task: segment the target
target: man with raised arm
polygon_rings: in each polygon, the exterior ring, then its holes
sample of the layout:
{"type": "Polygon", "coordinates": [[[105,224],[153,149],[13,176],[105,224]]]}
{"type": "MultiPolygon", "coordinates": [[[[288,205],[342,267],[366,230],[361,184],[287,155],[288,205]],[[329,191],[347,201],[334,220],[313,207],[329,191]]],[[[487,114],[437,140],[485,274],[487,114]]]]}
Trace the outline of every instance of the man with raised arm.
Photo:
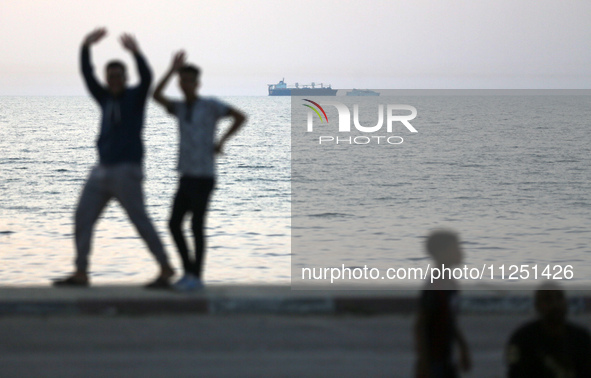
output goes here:
{"type": "Polygon", "coordinates": [[[174,275],[159,237],[146,212],[142,188],[143,172],[142,164],[143,156],[143,145],[141,136],[144,120],[145,105],[152,78],[151,72],[134,38],[128,34],[123,34],[120,39],[123,48],[132,54],[136,62],[141,82],[135,87],[128,87],[125,65],[119,61],[111,61],[106,66],[106,87],[100,84],[94,75],[90,57],[90,47],[104,38],[106,34],[106,28],[98,28],[85,37],[81,50],[81,68],[85,83],[89,91],[101,109],[101,118],[100,131],[97,143],[99,162],[91,171],[81,195],[75,215],[75,241],[76,247],[75,272],[66,278],[54,281],[54,286],[89,286],[88,262],[94,225],[108,202],[113,198],[117,199],[126,212],[160,266],[160,272],[156,280],[146,286],[152,288],[168,287],[170,278],[174,275]]]}
{"type": "Polygon", "coordinates": [[[197,95],[200,82],[200,70],[195,66],[185,64],[185,53],[181,51],[175,55],[170,68],[157,86],[153,98],[178,120],[180,131],[180,148],[178,164],[178,170],[181,176],[179,185],[174,201],[169,226],[183,263],[184,275],[175,285],[176,290],[184,291],[203,289],[202,270],[205,248],[204,227],[205,215],[210,196],[215,184],[215,170],[214,153],[221,153],[226,140],[241,128],[245,120],[243,113],[213,98],[205,98],[197,95]],[[178,71],[180,89],[184,96],[184,101],[173,101],[165,97],[163,92],[170,79],[178,71]],[[184,217],[188,212],[192,212],[192,229],[195,241],[194,246],[194,254],[190,254],[181,228],[184,217]],[[215,132],[218,120],[225,117],[231,117],[234,121],[225,134],[215,144],[215,132]]]}

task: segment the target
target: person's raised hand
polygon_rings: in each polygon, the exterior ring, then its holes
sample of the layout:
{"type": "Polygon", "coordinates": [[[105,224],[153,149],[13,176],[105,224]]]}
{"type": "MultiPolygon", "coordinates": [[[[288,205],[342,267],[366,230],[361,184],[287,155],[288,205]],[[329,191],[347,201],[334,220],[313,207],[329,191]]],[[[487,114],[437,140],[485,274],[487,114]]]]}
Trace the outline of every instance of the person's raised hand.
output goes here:
{"type": "Polygon", "coordinates": [[[182,50],[181,50],[175,54],[173,58],[172,65],[171,67],[173,71],[177,71],[182,67],[184,66],[186,58],[186,53],[182,50]]]}
{"type": "Polygon", "coordinates": [[[138,44],[133,36],[127,33],[124,33],[120,38],[120,40],[124,48],[129,51],[133,53],[137,53],[139,50],[138,44]]]}
{"type": "Polygon", "coordinates": [[[98,28],[97,28],[87,35],[84,40],[84,45],[89,46],[93,44],[98,42],[106,36],[107,32],[106,28],[102,27],[98,28]]]}

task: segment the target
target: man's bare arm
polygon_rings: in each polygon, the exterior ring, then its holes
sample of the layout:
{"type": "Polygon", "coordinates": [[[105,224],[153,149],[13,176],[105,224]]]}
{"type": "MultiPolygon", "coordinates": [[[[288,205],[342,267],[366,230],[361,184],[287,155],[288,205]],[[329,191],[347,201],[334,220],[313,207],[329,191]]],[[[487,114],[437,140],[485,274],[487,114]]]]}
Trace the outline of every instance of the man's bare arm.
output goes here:
{"type": "Polygon", "coordinates": [[[456,339],[458,343],[460,351],[460,367],[462,371],[467,372],[471,370],[472,364],[471,357],[468,345],[464,336],[462,332],[456,324],[455,329],[456,339]]]}
{"type": "Polygon", "coordinates": [[[174,56],[171,65],[169,69],[162,78],[157,85],[153,95],[154,100],[166,108],[169,113],[172,113],[172,104],[170,100],[164,96],[163,92],[168,83],[170,79],[185,63],[185,55],[184,51],[178,51],[174,56]]]}
{"type": "Polygon", "coordinates": [[[223,154],[223,147],[227,140],[241,128],[246,120],[246,116],[242,112],[230,107],[228,115],[233,118],[233,122],[228,130],[222,137],[219,141],[215,148],[215,152],[219,154],[223,154]]]}

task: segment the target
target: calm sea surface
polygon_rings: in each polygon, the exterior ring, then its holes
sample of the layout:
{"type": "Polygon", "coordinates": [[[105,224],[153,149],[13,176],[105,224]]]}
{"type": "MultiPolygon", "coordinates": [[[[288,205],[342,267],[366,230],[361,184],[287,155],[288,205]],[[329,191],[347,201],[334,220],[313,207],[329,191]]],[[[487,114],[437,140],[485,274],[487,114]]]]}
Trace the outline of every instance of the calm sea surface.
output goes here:
{"type": "MultiPolygon", "coordinates": [[[[73,242],[73,213],[83,184],[97,157],[95,146],[99,113],[96,104],[88,97],[0,97],[0,285],[45,284],[50,279],[71,271],[74,253],[73,242]]],[[[247,113],[250,121],[227,146],[226,154],[218,159],[218,185],[211,202],[207,226],[208,244],[206,279],[210,282],[290,282],[290,107],[289,98],[231,97],[222,99],[247,113]]],[[[144,134],[145,146],[145,193],[149,213],[176,267],[181,265],[167,228],[171,202],[176,189],[178,179],[175,167],[177,157],[178,135],[175,121],[155,104],[149,103],[144,134]]],[[[92,281],[96,283],[141,282],[148,280],[157,272],[156,264],[119,205],[113,200],[97,225],[91,258],[92,281]]]]}
{"type": "MultiPolygon", "coordinates": [[[[414,266],[426,263],[422,247],[423,237],[430,229],[446,225],[461,232],[468,265],[497,264],[573,264],[576,281],[591,283],[591,132],[591,96],[484,96],[480,97],[423,97],[400,99],[400,103],[414,105],[419,114],[412,123],[420,132],[405,138],[405,142],[367,165],[367,149],[331,149],[322,153],[341,154],[341,160],[312,155],[296,156],[298,168],[314,172],[342,170],[341,181],[298,187],[298,197],[311,199],[306,204],[298,203],[298,216],[306,217],[310,241],[351,237],[352,252],[380,240],[382,253],[370,256],[345,251],[340,261],[354,266],[373,263],[414,266]],[[335,207],[333,212],[317,205],[319,188],[335,207]],[[326,225],[341,225],[340,234],[326,234],[326,225]]],[[[73,257],[72,217],[81,188],[96,158],[95,142],[99,115],[96,105],[87,97],[0,97],[0,285],[42,284],[71,270],[73,257]]],[[[208,244],[205,279],[209,282],[258,282],[289,283],[291,275],[291,152],[290,99],[274,97],[228,97],[222,99],[248,113],[249,123],[230,143],[224,156],[218,159],[218,184],[211,204],[207,226],[208,244]]],[[[145,189],[148,210],[176,267],[181,266],[166,225],[178,178],[175,170],[178,134],[174,120],[150,102],[144,131],[146,180],[145,189]]],[[[91,264],[93,283],[144,282],[157,273],[156,265],[117,202],[111,203],[96,227],[91,264]]]]}
{"type": "MultiPolygon", "coordinates": [[[[390,280],[381,281],[385,268],[411,267],[425,269],[431,261],[423,251],[424,237],[430,229],[445,227],[457,230],[464,242],[465,264],[475,268],[492,267],[493,279],[485,282],[491,271],[470,285],[484,287],[501,283],[506,287],[509,269],[514,273],[527,264],[531,279],[538,269],[538,280],[548,265],[553,278],[570,278],[563,271],[572,265],[572,285],[591,287],[591,96],[549,95],[455,95],[451,96],[402,96],[381,100],[387,103],[413,105],[418,111],[418,116],[410,122],[419,132],[411,133],[398,122],[391,135],[403,136],[405,142],[399,145],[355,144],[327,142],[319,146],[319,135],[337,136],[335,121],[314,124],[314,133],[306,133],[306,108],[294,100],[294,107],[293,120],[303,125],[292,134],[292,280],[302,275],[302,268],[311,266],[346,267],[379,267],[381,271],[376,284],[392,285],[390,280]],[[504,263],[506,276],[503,283],[500,269],[504,263]]],[[[368,120],[360,124],[368,126],[376,125],[376,105],[362,113],[368,120]]],[[[336,107],[327,105],[328,120],[337,120],[336,107]]],[[[387,135],[384,128],[371,135],[387,135]]],[[[519,282],[511,281],[509,286],[514,287],[519,282]]],[[[339,101],[351,101],[345,97],[339,101]]]]}

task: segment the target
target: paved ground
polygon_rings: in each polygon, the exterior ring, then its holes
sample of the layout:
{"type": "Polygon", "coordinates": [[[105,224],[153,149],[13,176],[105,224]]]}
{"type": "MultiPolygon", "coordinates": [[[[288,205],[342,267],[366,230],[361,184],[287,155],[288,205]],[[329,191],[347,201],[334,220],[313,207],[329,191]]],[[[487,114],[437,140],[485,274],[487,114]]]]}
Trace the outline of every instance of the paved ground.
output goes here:
{"type": "MultiPolygon", "coordinates": [[[[242,315],[219,316],[197,315],[173,316],[61,316],[43,317],[33,316],[0,318],[0,376],[7,377],[270,377],[410,377],[413,358],[411,332],[412,318],[408,316],[298,316],[242,315]]],[[[475,368],[470,377],[502,377],[502,347],[511,331],[528,316],[471,315],[460,320],[472,348],[475,368]]],[[[574,319],[591,327],[591,317],[587,315],[574,319]]]]}
{"type": "MultiPolygon", "coordinates": [[[[160,292],[148,292],[139,288],[114,286],[89,289],[60,290],[49,288],[0,288],[0,377],[304,377],[410,377],[412,372],[413,350],[411,333],[416,292],[291,292],[288,287],[228,286],[213,287],[202,293],[188,295],[160,292]]],[[[459,321],[472,348],[475,369],[468,377],[503,377],[502,348],[512,330],[532,316],[530,296],[523,293],[500,293],[468,292],[463,294],[464,314],[459,321]]],[[[591,328],[588,294],[578,293],[571,303],[574,320],[591,328]]]]}

